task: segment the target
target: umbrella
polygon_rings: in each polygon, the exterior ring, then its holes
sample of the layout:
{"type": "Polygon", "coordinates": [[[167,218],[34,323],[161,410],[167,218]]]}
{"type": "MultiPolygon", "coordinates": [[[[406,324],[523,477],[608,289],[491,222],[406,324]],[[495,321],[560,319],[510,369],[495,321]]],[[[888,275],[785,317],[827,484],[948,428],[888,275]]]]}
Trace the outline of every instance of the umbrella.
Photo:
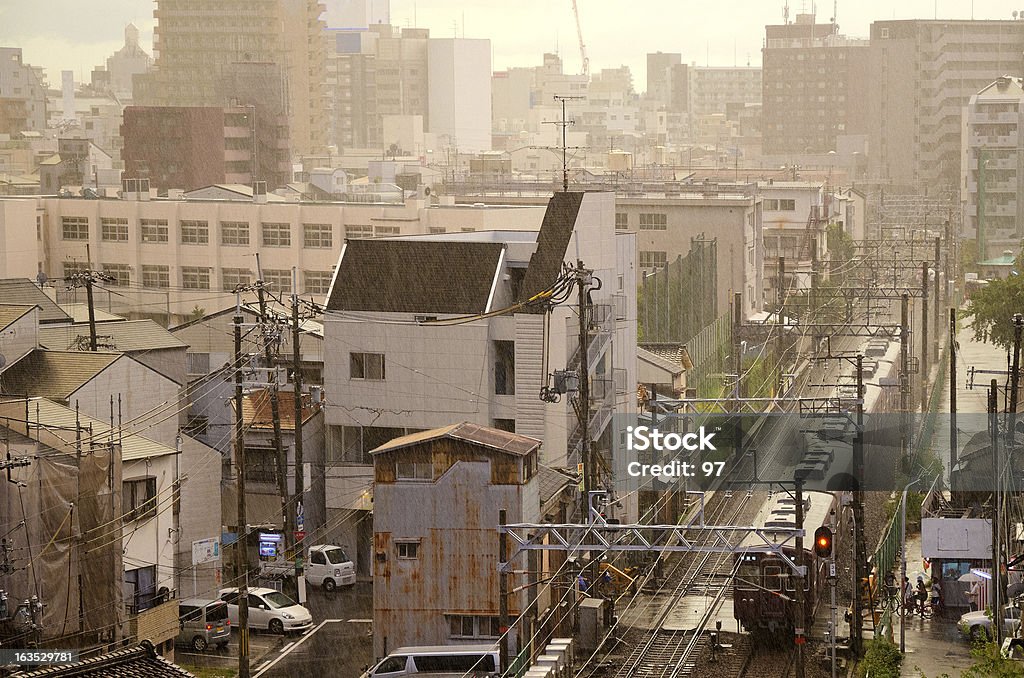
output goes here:
{"type": "Polygon", "coordinates": [[[973,583],[987,581],[991,578],[989,577],[983,576],[978,572],[974,570],[960,576],[957,581],[967,583],[973,583]]]}

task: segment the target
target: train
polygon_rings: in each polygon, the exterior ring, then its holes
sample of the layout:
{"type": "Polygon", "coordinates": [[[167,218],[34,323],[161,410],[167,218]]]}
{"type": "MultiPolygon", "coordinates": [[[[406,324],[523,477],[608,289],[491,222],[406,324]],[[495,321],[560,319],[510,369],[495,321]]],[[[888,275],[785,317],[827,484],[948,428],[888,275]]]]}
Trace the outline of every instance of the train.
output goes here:
{"type": "MultiPolygon", "coordinates": [[[[733,602],[734,616],[749,634],[777,636],[780,632],[792,635],[797,626],[795,578],[791,567],[775,554],[743,551],[764,545],[763,539],[754,533],[744,539],[734,557],[734,571],[733,602]]],[[[803,564],[807,565],[808,576],[805,580],[805,627],[810,627],[819,601],[828,599],[827,562],[816,557],[813,550],[813,536],[816,529],[824,525],[836,526],[834,548],[838,545],[843,530],[838,528],[841,517],[841,494],[810,491],[803,493],[805,536],[803,546],[803,564]]],[[[787,492],[774,492],[755,515],[753,526],[758,527],[794,527],[796,523],[796,504],[793,496],[787,492]]],[[[782,550],[793,562],[799,562],[795,541],[782,550]]]]}

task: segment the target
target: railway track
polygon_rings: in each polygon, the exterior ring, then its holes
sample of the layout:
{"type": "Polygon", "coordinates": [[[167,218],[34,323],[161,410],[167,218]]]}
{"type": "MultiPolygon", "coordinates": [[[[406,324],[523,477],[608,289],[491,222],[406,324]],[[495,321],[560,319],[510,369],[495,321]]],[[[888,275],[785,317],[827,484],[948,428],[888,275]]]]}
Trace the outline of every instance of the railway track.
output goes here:
{"type": "MultiPolygon", "coordinates": [[[[655,620],[654,627],[632,651],[615,674],[616,678],[675,678],[692,675],[697,660],[708,647],[708,642],[704,629],[720,608],[723,601],[731,591],[731,570],[726,577],[722,577],[723,565],[732,563],[731,553],[704,553],[695,555],[655,620]],[[672,613],[686,596],[693,593],[711,596],[711,603],[707,606],[694,630],[666,630],[665,627],[672,613]]],[[[730,523],[736,521],[749,507],[751,494],[734,494],[724,501],[717,515],[708,519],[730,523]]]]}
{"type": "Polygon", "coordinates": [[[739,675],[743,678],[786,678],[791,675],[795,658],[795,653],[792,649],[780,650],[770,650],[751,648],[745,670],[739,675]]]}

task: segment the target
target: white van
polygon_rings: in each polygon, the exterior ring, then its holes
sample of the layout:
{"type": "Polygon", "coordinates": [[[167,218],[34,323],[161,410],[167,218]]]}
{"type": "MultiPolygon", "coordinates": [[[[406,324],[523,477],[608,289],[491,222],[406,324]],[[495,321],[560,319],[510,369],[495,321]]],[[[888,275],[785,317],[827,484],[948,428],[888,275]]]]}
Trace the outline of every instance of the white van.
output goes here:
{"type": "Polygon", "coordinates": [[[423,674],[435,676],[470,676],[479,677],[500,675],[498,650],[495,645],[477,644],[472,645],[403,647],[394,651],[363,674],[361,678],[390,678],[396,676],[402,676],[423,674]]]}
{"type": "Polygon", "coordinates": [[[313,586],[322,586],[325,591],[333,591],[338,585],[349,586],[356,584],[356,577],[355,566],[341,547],[330,545],[316,545],[310,547],[305,573],[306,580],[313,586]]]}

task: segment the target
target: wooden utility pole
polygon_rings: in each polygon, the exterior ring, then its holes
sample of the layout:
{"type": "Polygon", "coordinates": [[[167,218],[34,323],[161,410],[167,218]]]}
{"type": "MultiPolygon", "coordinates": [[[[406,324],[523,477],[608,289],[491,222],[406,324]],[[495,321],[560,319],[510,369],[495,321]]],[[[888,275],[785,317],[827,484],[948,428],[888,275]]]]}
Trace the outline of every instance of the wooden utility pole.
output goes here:
{"type": "MultiPolygon", "coordinates": [[[[304,505],[303,429],[302,379],[301,362],[299,307],[297,291],[297,275],[293,268],[292,317],[292,356],[294,400],[294,446],[295,468],[295,486],[296,508],[304,505]]],[[[296,539],[295,546],[295,572],[297,587],[303,574],[303,562],[304,550],[300,539],[296,539]]],[[[296,527],[298,532],[298,520],[296,514],[296,527]]]]}
{"type": "Polygon", "coordinates": [[[933,332],[934,338],[933,342],[935,364],[938,365],[940,354],[941,318],[940,317],[941,277],[940,273],[941,241],[939,237],[935,237],[933,302],[934,306],[933,317],[933,332]]]}
{"type": "Polygon", "coordinates": [[[909,432],[909,405],[911,386],[909,371],[909,355],[908,357],[910,339],[909,332],[909,297],[908,293],[903,293],[901,299],[900,354],[900,368],[899,377],[901,424],[901,458],[905,461],[909,456],[910,441],[909,432]]]}
{"type": "Polygon", "coordinates": [[[864,407],[863,400],[865,395],[863,365],[863,355],[857,354],[856,359],[857,396],[857,429],[853,443],[854,476],[855,486],[853,496],[854,532],[854,568],[855,586],[853,598],[852,640],[851,644],[855,653],[860,651],[863,636],[862,595],[866,578],[867,557],[864,530],[865,517],[864,510],[864,441],[863,437],[864,423],[864,407]]]}
{"type": "Polygon", "coordinates": [[[989,398],[989,420],[993,481],[992,549],[993,559],[992,574],[993,596],[993,624],[996,647],[1001,647],[1003,636],[1001,553],[1001,531],[1000,527],[1001,513],[1001,468],[999,457],[998,441],[999,437],[998,414],[998,384],[996,379],[992,379],[990,383],[989,398]]]}
{"type": "Polygon", "coordinates": [[[279,400],[279,386],[270,333],[266,330],[270,320],[267,310],[266,292],[258,252],[256,256],[259,279],[257,286],[258,301],[260,310],[261,335],[263,340],[265,364],[269,371],[270,379],[269,393],[277,471],[278,488],[281,504],[282,526],[284,533],[285,553],[289,551],[293,543],[293,525],[289,499],[287,471],[287,457],[282,441],[279,400]]]}
{"type": "Polygon", "coordinates": [[[922,411],[926,411],[928,392],[927,386],[929,379],[929,360],[930,348],[928,340],[929,336],[928,307],[929,277],[929,264],[926,260],[922,263],[921,296],[921,309],[922,316],[921,329],[922,335],[921,339],[920,370],[919,374],[921,387],[922,411]]]}
{"type": "Polygon", "coordinates": [[[957,350],[956,308],[949,308],[949,317],[950,348],[949,355],[949,383],[950,423],[950,472],[954,469],[957,463],[958,453],[957,408],[957,350]]]}
{"type": "Polygon", "coordinates": [[[595,470],[591,453],[590,427],[589,360],[589,318],[590,306],[587,299],[587,288],[590,283],[590,272],[584,268],[582,260],[577,260],[576,272],[578,291],[578,324],[580,358],[578,374],[579,382],[578,424],[581,431],[581,460],[584,471],[584,493],[582,499],[582,514],[584,522],[590,523],[590,493],[595,488],[594,476],[595,470]]]}
{"type": "Polygon", "coordinates": [[[238,670],[239,678],[249,678],[249,642],[247,581],[249,569],[248,562],[246,504],[245,453],[242,410],[243,402],[241,335],[242,316],[239,296],[233,321],[234,340],[235,394],[234,446],[236,458],[237,520],[235,548],[236,575],[238,579],[239,653],[238,670]]]}

